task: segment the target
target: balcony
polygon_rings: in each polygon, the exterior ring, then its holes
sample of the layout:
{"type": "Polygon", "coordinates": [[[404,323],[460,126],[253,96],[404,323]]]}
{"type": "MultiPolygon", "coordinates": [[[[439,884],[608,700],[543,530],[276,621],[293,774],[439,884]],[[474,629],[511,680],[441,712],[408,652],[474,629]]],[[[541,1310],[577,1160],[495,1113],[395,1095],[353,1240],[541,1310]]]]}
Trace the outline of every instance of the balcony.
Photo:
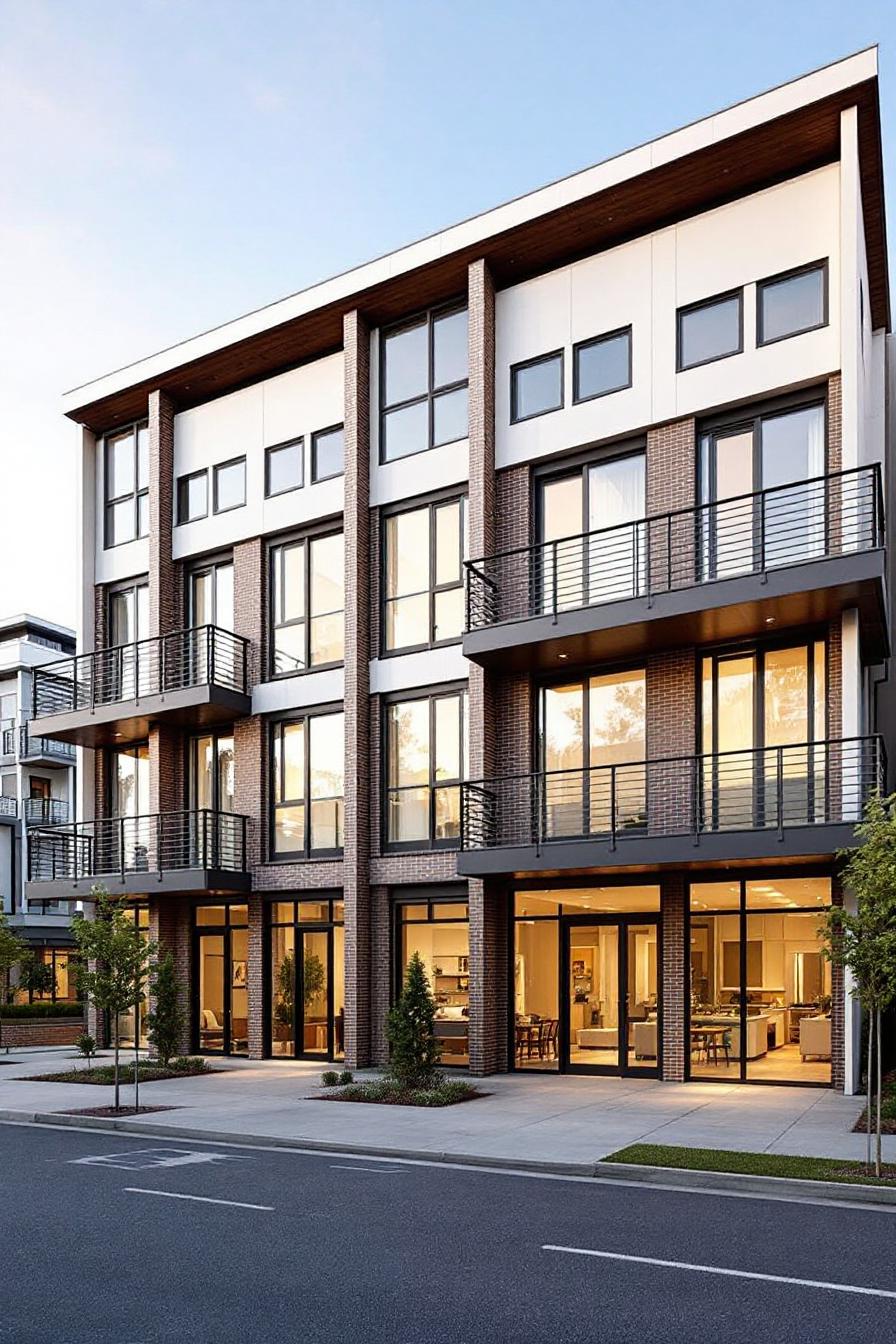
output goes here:
{"type": "Polygon", "coordinates": [[[32,900],[85,900],[96,882],[115,894],[134,895],[194,892],[211,893],[246,892],[250,886],[246,850],[247,818],[240,815],[202,810],[100,819],[63,828],[35,829],[29,835],[27,896],[32,900]]]}
{"type": "Polygon", "coordinates": [[[0,795],[0,824],[14,824],[17,819],[17,798],[0,795]]]}
{"type": "Polygon", "coordinates": [[[30,723],[21,725],[19,729],[19,758],[22,763],[39,764],[58,766],[73,766],[76,761],[76,753],[74,745],[65,741],[60,741],[47,736],[33,734],[30,723]]]}
{"type": "Polygon", "coordinates": [[[872,736],[682,757],[506,777],[462,785],[462,843],[456,866],[461,876],[589,870],[640,869],[802,858],[827,858],[853,843],[854,827],[870,792],[886,788],[886,760],[881,737],[872,736]]]}
{"type": "Polygon", "coordinates": [[[70,811],[69,802],[65,799],[41,798],[30,798],[23,801],[23,812],[26,825],[52,827],[67,825],[70,819],[70,811]]]}
{"type": "Polygon", "coordinates": [[[174,725],[205,726],[228,722],[251,711],[251,700],[247,673],[248,641],[216,626],[204,625],[55,662],[33,672],[33,718],[49,736],[92,748],[146,739],[151,725],[161,719],[174,725]]]}
{"type": "Polygon", "coordinates": [[[884,531],[880,468],[875,464],[525,547],[467,562],[465,655],[480,664],[508,670],[556,669],[558,659],[580,663],[639,655],[649,650],[710,641],[751,637],[775,625],[780,627],[828,621],[852,605],[861,610],[863,644],[871,660],[886,657],[889,647],[884,585],[884,531]]]}

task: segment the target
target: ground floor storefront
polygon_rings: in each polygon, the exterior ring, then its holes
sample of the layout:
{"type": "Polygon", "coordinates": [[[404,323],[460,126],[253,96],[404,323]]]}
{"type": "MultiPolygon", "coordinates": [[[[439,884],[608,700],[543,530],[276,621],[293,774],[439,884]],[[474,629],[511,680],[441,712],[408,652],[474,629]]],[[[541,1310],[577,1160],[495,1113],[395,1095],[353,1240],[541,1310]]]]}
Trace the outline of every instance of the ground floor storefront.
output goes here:
{"type": "MultiPolygon", "coordinates": [[[[855,1082],[855,1010],[826,954],[820,927],[825,911],[840,895],[830,871],[788,869],[631,877],[627,881],[593,878],[377,888],[370,893],[365,928],[359,930],[350,894],[341,890],[253,895],[247,899],[151,898],[134,906],[139,929],[173,951],[186,1011],[184,1049],[214,1055],[333,1061],[356,1067],[387,1061],[386,1017],[414,952],[424,961],[436,1004],[436,1029],[444,1065],[485,1072],[614,1075],[683,1081],[809,1084],[851,1089],[855,1082]]],[[[145,1037],[145,1007],[121,1023],[124,1038],[145,1037]]]]}

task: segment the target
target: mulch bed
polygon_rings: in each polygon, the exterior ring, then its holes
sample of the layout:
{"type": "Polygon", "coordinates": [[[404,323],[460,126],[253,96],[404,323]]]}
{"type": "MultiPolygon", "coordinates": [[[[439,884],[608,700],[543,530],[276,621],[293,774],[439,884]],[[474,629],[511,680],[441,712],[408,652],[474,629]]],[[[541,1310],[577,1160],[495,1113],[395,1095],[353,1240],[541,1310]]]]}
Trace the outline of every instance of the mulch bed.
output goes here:
{"type": "Polygon", "coordinates": [[[389,1105],[422,1108],[441,1108],[478,1099],[488,1094],[467,1084],[459,1082],[448,1082],[439,1087],[416,1091],[386,1085],[382,1083],[356,1083],[333,1088],[306,1099],[365,1104],[389,1105]]]}
{"type": "Polygon", "coordinates": [[[141,1105],[138,1109],[133,1106],[122,1106],[117,1110],[111,1106],[106,1106],[62,1111],[58,1114],[77,1116],[111,1117],[117,1118],[171,1110],[180,1108],[169,1106],[147,1106],[141,1105]]]}
{"type": "MultiPolygon", "coordinates": [[[[832,1170],[831,1175],[853,1180],[860,1176],[873,1175],[873,1168],[869,1170],[863,1166],[858,1170],[858,1164],[854,1163],[847,1167],[832,1170]]],[[[882,1164],[880,1182],[896,1186],[896,1165],[888,1165],[882,1164]]]]}
{"type": "MultiPolygon", "coordinates": [[[[22,1078],[14,1081],[74,1083],[72,1084],[91,1084],[99,1086],[114,1086],[114,1078],[108,1075],[107,1066],[99,1066],[90,1071],[85,1068],[22,1078]]],[[[212,1075],[215,1071],[209,1068],[175,1069],[152,1068],[141,1067],[138,1076],[140,1085],[163,1081],[212,1075]]],[[[134,1072],[132,1067],[122,1066],[120,1070],[120,1085],[125,1086],[133,1086],[134,1072]]]]}

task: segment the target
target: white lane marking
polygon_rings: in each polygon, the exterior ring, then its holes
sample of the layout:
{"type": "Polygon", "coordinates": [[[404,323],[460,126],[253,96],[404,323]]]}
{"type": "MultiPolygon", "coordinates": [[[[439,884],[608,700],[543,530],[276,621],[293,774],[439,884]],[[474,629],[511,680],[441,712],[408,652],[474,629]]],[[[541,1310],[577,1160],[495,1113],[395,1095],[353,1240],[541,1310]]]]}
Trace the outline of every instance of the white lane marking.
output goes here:
{"type": "Polygon", "coordinates": [[[265,1206],[249,1203],[219,1199],[169,1191],[134,1187],[125,1187],[125,1192],[156,1196],[189,1201],[260,1211],[275,1211],[273,1206],[265,1206]]]}
{"type": "Polygon", "coordinates": [[[891,1299],[896,1298],[896,1291],[825,1281],[821,1281],[742,1270],[682,1262],[590,1249],[551,1245],[543,1245],[541,1249],[545,1251],[593,1257],[724,1276],[742,1278],[853,1294],[866,1295],[891,1299]]]}
{"type": "Polygon", "coordinates": [[[71,1160],[69,1164],[102,1166],[128,1170],[137,1170],[158,1167],[173,1167],[194,1164],[212,1163],[218,1161],[240,1160],[233,1155],[213,1152],[200,1152],[176,1149],[140,1149],[119,1153],[100,1155],[93,1155],[71,1160]]]}
{"type": "Polygon", "coordinates": [[[374,1168],[366,1167],[354,1164],[334,1164],[330,1163],[332,1169],[366,1172],[373,1174],[386,1174],[390,1175],[407,1173],[397,1167],[393,1168],[374,1168]]]}

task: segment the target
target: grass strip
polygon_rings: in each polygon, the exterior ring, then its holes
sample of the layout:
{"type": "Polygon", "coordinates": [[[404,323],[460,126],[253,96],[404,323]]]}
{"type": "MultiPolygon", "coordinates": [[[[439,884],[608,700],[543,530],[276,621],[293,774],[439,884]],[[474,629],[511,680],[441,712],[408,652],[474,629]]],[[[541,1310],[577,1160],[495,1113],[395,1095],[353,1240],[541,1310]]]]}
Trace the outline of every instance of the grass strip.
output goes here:
{"type": "Polygon", "coordinates": [[[854,1184],[896,1186],[896,1165],[884,1166],[881,1179],[877,1179],[863,1163],[833,1158],[809,1157],[715,1149],[683,1147],[638,1143],[617,1151],[601,1160],[608,1163],[658,1167],[669,1169],[728,1173],[854,1184]]]}

